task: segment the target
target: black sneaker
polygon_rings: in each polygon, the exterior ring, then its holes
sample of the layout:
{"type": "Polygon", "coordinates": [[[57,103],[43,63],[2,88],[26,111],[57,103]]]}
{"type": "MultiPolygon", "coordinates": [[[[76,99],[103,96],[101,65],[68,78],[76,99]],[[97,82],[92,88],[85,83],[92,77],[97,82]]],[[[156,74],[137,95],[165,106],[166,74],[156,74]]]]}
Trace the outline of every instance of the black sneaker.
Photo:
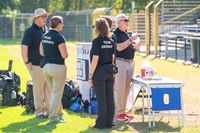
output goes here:
{"type": "Polygon", "coordinates": [[[104,127],[100,127],[100,126],[95,125],[91,128],[100,129],[104,129],[104,127]]]}
{"type": "Polygon", "coordinates": [[[38,115],[37,118],[48,118],[48,115],[38,115]]]}
{"type": "Polygon", "coordinates": [[[111,126],[106,126],[106,128],[111,129],[118,127],[114,124],[111,126]]]}

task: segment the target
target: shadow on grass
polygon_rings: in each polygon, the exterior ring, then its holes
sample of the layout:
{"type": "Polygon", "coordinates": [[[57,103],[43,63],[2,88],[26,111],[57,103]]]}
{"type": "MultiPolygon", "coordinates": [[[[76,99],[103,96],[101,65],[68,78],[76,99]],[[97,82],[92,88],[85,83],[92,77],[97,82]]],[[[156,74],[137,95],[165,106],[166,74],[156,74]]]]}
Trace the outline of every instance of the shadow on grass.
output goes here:
{"type": "MultiPolygon", "coordinates": [[[[17,105],[18,106],[0,106],[0,109],[5,109],[11,107],[17,107],[26,109],[25,106],[21,106],[17,105]]],[[[34,114],[33,112],[27,113],[25,109],[21,114],[23,116],[30,116],[34,114]]],[[[0,110],[0,115],[2,113],[0,110]]]]}
{"type": "Polygon", "coordinates": [[[156,122],[156,123],[155,127],[149,128],[148,126],[148,122],[132,122],[128,124],[126,125],[128,125],[135,129],[136,131],[141,132],[152,132],[150,131],[157,132],[180,132],[181,128],[179,127],[173,128],[175,127],[170,126],[168,123],[160,122],[156,122]]]}
{"type": "Polygon", "coordinates": [[[92,115],[85,112],[77,113],[79,112],[74,112],[68,109],[67,109],[62,110],[68,113],[66,114],[73,115],[78,115],[83,118],[89,118],[87,117],[94,119],[96,119],[97,115],[92,115]]]}
{"type": "Polygon", "coordinates": [[[113,131],[117,131],[121,132],[124,131],[128,131],[128,129],[125,125],[124,127],[124,124],[118,124],[117,127],[110,129],[96,129],[92,127],[90,127],[84,131],[79,132],[82,133],[109,133],[113,131]]]}
{"type": "Polygon", "coordinates": [[[129,131],[132,132],[136,130],[130,130],[130,125],[131,127],[130,123],[119,122],[118,124],[117,122],[117,126],[113,128],[109,129],[96,129],[92,127],[90,127],[86,130],[84,131],[79,132],[81,133],[109,133],[114,131],[121,132],[125,132],[129,131]]]}
{"type": "Polygon", "coordinates": [[[23,116],[29,116],[34,115],[34,112],[31,112],[27,113],[25,109],[21,114],[23,116]]]}
{"type": "Polygon", "coordinates": [[[122,122],[118,123],[116,127],[111,129],[106,129],[100,130],[92,128],[93,127],[86,129],[88,130],[82,131],[80,132],[83,133],[108,133],[113,131],[122,132],[180,132],[181,130],[181,128],[179,127],[175,128],[168,125],[168,123],[158,122],[156,123],[156,127],[152,128],[149,128],[148,126],[148,122],[133,122],[125,123],[122,122]]]}
{"type": "Polygon", "coordinates": [[[46,132],[50,132],[54,129],[56,128],[56,124],[52,123],[49,123],[45,124],[47,123],[41,124],[44,122],[48,121],[48,119],[45,119],[37,118],[36,117],[22,122],[18,122],[14,123],[11,124],[6,127],[1,128],[0,130],[3,132],[24,132],[31,133],[35,132],[39,133],[39,132],[43,133],[46,132]]]}

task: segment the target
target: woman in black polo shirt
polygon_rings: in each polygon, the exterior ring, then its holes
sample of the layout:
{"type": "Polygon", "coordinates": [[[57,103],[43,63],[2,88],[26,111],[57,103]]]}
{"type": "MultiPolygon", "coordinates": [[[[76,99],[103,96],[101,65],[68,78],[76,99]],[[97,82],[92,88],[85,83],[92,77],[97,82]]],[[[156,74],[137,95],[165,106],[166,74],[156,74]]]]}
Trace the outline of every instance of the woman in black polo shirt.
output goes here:
{"type": "Polygon", "coordinates": [[[94,29],[97,34],[98,34],[97,38],[94,39],[92,43],[92,47],[90,52],[91,58],[91,64],[89,76],[89,80],[88,81],[91,86],[93,86],[94,91],[95,91],[98,103],[98,116],[96,120],[96,124],[92,127],[99,129],[108,128],[112,128],[112,124],[114,115],[114,105],[113,90],[113,86],[114,78],[113,73],[110,72],[105,69],[105,66],[109,66],[114,60],[114,45],[115,45],[112,39],[111,40],[111,35],[109,27],[107,21],[103,18],[99,18],[95,20],[94,29]]]}
{"type": "Polygon", "coordinates": [[[51,90],[50,113],[50,122],[63,122],[62,114],[62,105],[61,100],[63,93],[66,77],[66,71],[65,60],[68,56],[67,50],[65,42],[65,38],[60,34],[63,28],[63,18],[60,16],[53,16],[50,21],[50,31],[45,34],[42,38],[40,48],[40,54],[45,57],[43,57],[44,66],[43,71],[44,75],[49,87],[51,90]]]}

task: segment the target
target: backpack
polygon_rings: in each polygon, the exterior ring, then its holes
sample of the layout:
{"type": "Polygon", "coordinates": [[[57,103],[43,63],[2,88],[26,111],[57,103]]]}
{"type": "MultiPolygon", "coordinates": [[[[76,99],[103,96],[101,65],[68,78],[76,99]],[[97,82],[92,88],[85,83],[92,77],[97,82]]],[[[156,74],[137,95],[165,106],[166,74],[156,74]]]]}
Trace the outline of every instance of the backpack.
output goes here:
{"type": "Polygon", "coordinates": [[[70,105],[69,109],[72,111],[77,112],[83,112],[84,110],[84,109],[81,105],[81,97],[79,96],[75,99],[77,100],[73,100],[75,101],[70,105]]]}
{"type": "Polygon", "coordinates": [[[96,94],[93,88],[90,88],[89,90],[89,94],[90,102],[92,100],[96,100],[96,94]]]}
{"type": "Polygon", "coordinates": [[[31,81],[27,81],[26,88],[26,100],[25,105],[27,114],[28,113],[34,113],[35,109],[34,103],[33,90],[33,82],[31,81]]]}
{"type": "Polygon", "coordinates": [[[62,98],[62,102],[63,108],[68,108],[75,102],[78,97],[80,97],[80,99],[82,99],[82,95],[81,95],[78,87],[75,82],[74,82],[71,80],[67,81],[66,81],[64,89],[62,98]]]}
{"type": "Polygon", "coordinates": [[[97,114],[98,108],[98,102],[97,101],[95,92],[93,88],[90,88],[89,90],[90,94],[89,92],[90,96],[89,94],[90,98],[90,102],[88,108],[88,113],[91,114],[97,114]]]}
{"type": "MultiPolygon", "coordinates": [[[[18,89],[17,91],[21,90],[20,89],[21,82],[20,77],[19,75],[14,72],[11,72],[12,68],[12,65],[13,61],[11,60],[9,61],[8,70],[0,70],[0,76],[5,75],[11,78],[12,78],[13,82],[15,85],[16,87],[17,85],[18,89]]],[[[1,82],[0,85],[1,87],[1,82]]]]}
{"type": "Polygon", "coordinates": [[[88,113],[91,114],[97,114],[98,108],[98,103],[96,99],[92,99],[90,102],[90,104],[88,108],[88,113]]]}
{"type": "Polygon", "coordinates": [[[10,60],[9,62],[8,69],[6,70],[0,70],[0,90],[2,105],[7,106],[13,106],[18,104],[18,93],[20,89],[20,83],[21,85],[19,74],[18,76],[15,72],[11,72],[12,68],[12,62],[14,61],[10,60]]]}
{"type": "MultiPolygon", "coordinates": [[[[12,76],[11,76],[14,82],[19,89],[20,89],[21,81],[19,75],[14,72],[12,72],[12,76]]],[[[18,91],[19,91],[19,90],[18,89],[18,91]]]]}
{"type": "Polygon", "coordinates": [[[9,77],[5,75],[1,75],[1,83],[0,87],[1,85],[2,101],[2,105],[5,106],[16,106],[18,103],[18,93],[19,89],[15,84],[12,78],[9,77]]]}
{"type": "Polygon", "coordinates": [[[62,98],[62,102],[63,108],[69,108],[73,102],[73,97],[75,97],[76,93],[75,95],[74,87],[72,83],[72,81],[66,81],[64,89],[62,98]]]}
{"type": "Polygon", "coordinates": [[[22,92],[22,93],[18,95],[18,105],[25,106],[26,104],[26,92],[22,92]]]}

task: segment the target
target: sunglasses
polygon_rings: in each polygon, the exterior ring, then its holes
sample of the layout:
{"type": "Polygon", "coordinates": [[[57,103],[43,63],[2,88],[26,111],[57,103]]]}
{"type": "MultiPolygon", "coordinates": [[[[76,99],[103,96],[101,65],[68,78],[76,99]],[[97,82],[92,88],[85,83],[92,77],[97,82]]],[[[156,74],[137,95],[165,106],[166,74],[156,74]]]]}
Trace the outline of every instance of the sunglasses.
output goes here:
{"type": "Polygon", "coordinates": [[[124,20],[119,20],[121,21],[128,22],[130,21],[126,19],[124,20]]]}

